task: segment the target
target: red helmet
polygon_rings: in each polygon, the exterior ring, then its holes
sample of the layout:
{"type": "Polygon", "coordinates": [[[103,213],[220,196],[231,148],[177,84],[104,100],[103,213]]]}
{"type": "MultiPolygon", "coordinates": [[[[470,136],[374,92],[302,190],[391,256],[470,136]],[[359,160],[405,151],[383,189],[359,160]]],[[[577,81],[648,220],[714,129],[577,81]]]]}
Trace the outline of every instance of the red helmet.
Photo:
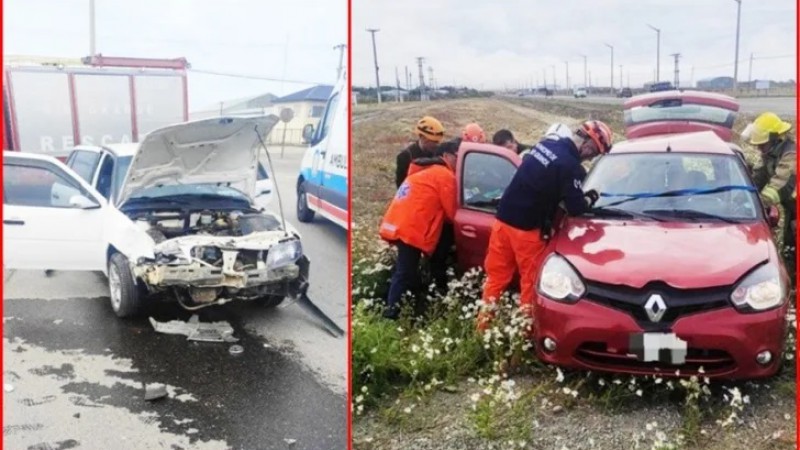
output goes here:
{"type": "Polygon", "coordinates": [[[601,154],[607,153],[612,148],[612,139],[613,133],[607,125],[601,121],[597,120],[589,120],[582,124],[577,131],[578,135],[591,139],[595,144],[601,154]]]}
{"type": "Polygon", "coordinates": [[[479,143],[485,143],[485,134],[481,127],[476,123],[469,123],[464,129],[462,133],[462,139],[465,141],[479,143]]]}

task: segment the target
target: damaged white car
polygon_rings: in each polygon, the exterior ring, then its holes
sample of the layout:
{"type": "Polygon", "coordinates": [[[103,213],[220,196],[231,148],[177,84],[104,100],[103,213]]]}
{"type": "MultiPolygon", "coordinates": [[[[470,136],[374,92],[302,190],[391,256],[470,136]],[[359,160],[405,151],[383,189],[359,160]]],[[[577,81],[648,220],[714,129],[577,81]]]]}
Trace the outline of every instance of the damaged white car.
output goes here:
{"type": "Polygon", "coordinates": [[[166,127],[148,134],[140,144],[121,187],[116,208],[68,167],[52,157],[25,153],[4,151],[4,261],[6,269],[101,270],[108,276],[112,309],[120,318],[138,314],[152,301],[177,300],[184,308],[192,310],[233,300],[248,300],[274,307],[290,296],[325,321],[330,322],[306,297],[309,262],[302,249],[299,233],[279,217],[256,206],[250,193],[255,192],[259,151],[267,134],[279,119],[274,117],[209,119],[166,127]]]}

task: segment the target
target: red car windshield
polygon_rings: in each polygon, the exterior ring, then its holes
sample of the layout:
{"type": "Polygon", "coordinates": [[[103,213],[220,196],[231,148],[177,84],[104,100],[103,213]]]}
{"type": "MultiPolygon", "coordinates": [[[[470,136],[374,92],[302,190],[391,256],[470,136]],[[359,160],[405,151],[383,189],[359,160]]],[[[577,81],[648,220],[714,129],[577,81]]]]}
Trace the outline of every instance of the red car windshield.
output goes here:
{"type": "Polygon", "coordinates": [[[736,156],[698,153],[640,153],[609,155],[603,157],[595,164],[584,185],[585,190],[594,189],[602,194],[595,207],[600,209],[607,208],[638,215],[656,215],[660,218],[684,220],[695,220],[704,218],[734,221],[747,221],[759,218],[757,193],[736,156]]]}

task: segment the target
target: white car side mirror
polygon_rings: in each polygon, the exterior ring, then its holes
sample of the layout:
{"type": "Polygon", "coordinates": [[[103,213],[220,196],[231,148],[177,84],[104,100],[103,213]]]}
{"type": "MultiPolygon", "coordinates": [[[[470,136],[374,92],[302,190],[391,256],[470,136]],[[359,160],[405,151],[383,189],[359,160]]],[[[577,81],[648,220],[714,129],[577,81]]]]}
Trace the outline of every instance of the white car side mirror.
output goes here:
{"type": "Polygon", "coordinates": [[[100,204],[94,200],[87,197],[83,195],[77,194],[70,197],[69,204],[70,207],[84,209],[95,209],[100,207],[100,204]]]}

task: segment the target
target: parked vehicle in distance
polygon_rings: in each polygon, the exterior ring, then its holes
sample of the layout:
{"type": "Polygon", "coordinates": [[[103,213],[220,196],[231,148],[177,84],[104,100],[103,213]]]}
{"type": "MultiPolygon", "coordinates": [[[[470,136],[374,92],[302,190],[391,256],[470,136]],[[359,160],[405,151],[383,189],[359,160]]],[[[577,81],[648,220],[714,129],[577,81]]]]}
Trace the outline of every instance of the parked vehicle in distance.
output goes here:
{"type": "MultiPolygon", "coordinates": [[[[779,221],[779,209],[762,205],[744,160],[737,155],[735,146],[725,139],[730,118],[739,105],[703,104],[730,100],[683,94],[673,106],[665,106],[672,93],[634,97],[626,103],[626,141],[617,144],[593,165],[583,189],[596,189],[602,195],[590,213],[579,217],[557,216],[552,237],[548,243],[538,277],[534,323],[535,352],[542,361],[569,368],[667,377],[701,375],[713,378],[746,379],[772,376],[782,367],[790,295],[789,278],[770,231],[779,221]]],[[[497,203],[522,160],[513,152],[493,145],[461,143],[457,165],[458,203],[455,225],[458,263],[461,271],[483,265],[497,203]]]]}
{"type": "Polygon", "coordinates": [[[627,98],[632,97],[632,90],[629,88],[621,88],[617,93],[617,97],[620,98],[627,98]]]}
{"type": "Polygon", "coordinates": [[[574,98],[583,98],[587,97],[587,90],[582,87],[578,87],[580,88],[575,88],[573,92],[574,98]]]}
{"type": "Polygon", "coordinates": [[[654,83],[650,85],[649,90],[651,92],[656,92],[672,90],[674,89],[673,85],[670,82],[666,81],[664,82],[660,82],[654,83]]]}

